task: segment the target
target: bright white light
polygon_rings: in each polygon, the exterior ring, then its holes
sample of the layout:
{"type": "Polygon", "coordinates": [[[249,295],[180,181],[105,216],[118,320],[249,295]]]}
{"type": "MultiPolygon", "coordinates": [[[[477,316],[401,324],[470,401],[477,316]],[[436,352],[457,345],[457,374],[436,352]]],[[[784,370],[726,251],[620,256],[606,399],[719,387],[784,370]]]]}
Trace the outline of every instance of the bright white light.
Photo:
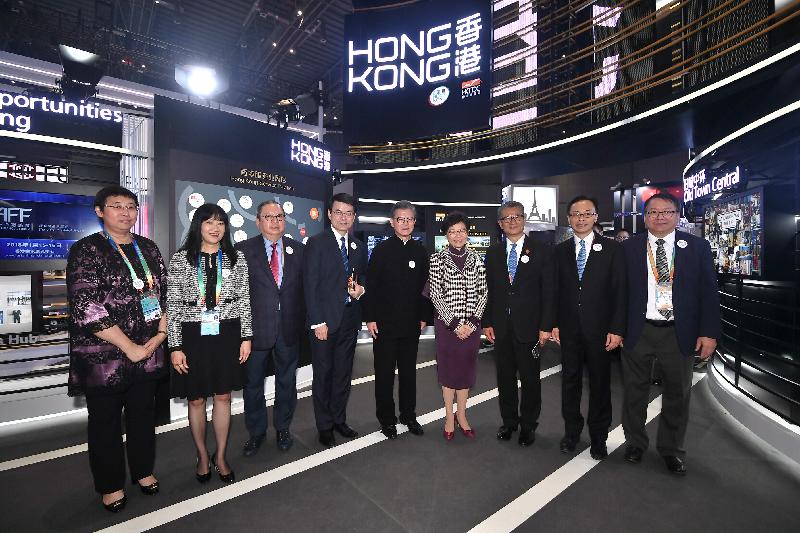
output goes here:
{"type": "Polygon", "coordinates": [[[61,54],[70,60],[82,63],[90,63],[98,59],[97,55],[87,51],[64,45],[61,45],[60,50],[61,54]]]}
{"type": "Polygon", "coordinates": [[[218,86],[218,83],[215,69],[204,67],[191,66],[187,68],[189,72],[187,79],[187,86],[188,90],[195,94],[202,96],[208,96],[214,93],[218,86]]]}

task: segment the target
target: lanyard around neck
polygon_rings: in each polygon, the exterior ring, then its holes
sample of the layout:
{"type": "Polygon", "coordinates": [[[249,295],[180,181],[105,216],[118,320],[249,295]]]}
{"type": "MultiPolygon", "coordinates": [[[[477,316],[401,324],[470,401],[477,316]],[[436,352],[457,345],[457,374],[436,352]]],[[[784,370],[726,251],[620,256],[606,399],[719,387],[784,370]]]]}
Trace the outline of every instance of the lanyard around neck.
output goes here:
{"type": "MultiPolygon", "coordinates": [[[[197,276],[200,300],[204,308],[208,310],[209,308],[206,301],[206,286],[203,273],[202,257],[198,253],[197,270],[197,276]]],[[[215,288],[215,301],[213,307],[210,309],[214,309],[220,301],[222,281],[222,261],[223,255],[220,247],[217,254],[217,263],[216,267],[217,273],[215,288]]]]}
{"type": "MultiPolygon", "coordinates": [[[[104,235],[108,240],[112,247],[120,254],[130,273],[133,285],[137,290],[141,290],[144,288],[144,284],[140,279],[133,266],[122,247],[117,244],[110,235],[110,234],[104,231],[104,235]]],[[[154,280],[152,274],[136,240],[133,237],[132,243],[147,279],[147,285],[149,290],[153,290],[154,286],[154,280]]]]}
{"type": "MultiPolygon", "coordinates": [[[[656,283],[660,282],[658,271],[653,255],[652,248],[648,239],[646,244],[647,248],[648,258],[656,283]]],[[[670,267],[669,281],[672,282],[674,278],[675,264],[675,248],[673,245],[671,268],[670,267]]]]}

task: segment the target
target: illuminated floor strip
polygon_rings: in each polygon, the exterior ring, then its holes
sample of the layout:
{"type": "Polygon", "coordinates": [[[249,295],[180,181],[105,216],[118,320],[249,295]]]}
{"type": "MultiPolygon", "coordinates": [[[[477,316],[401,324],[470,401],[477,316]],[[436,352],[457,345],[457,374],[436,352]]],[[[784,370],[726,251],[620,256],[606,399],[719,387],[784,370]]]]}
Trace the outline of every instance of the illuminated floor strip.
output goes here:
{"type": "MultiPolygon", "coordinates": [[[[581,453],[507,505],[490,516],[485,520],[471,529],[469,533],[500,533],[513,531],[600,463],[591,458],[589,447],[581,453]]],[[[609,433],[607,445],[609,455],[625,443],[625,438],[621,424],[609,433]]],[[[662,397],[661,394],[649,403],[647,410],[647,424],[660,414],[662,397]]],[[[707,375],[695,373],[693,377],[693,386],[707,375]]]]}
{"type": "MultiPolygon", "coordinates": [[[[169,506],[115,525],[99,531],[102,533],[137,532],[148,530],[231,500],[298,474],[330,462],[388,439],[377,431],[298,460],[201,495],[169,506]]],[[[468,408],[496,398],[499,394],[496,388],[472,397],[468,399],[468,408]]],[[[445,418],[445,409],[441,408],[417,417],[419,423],[425,425],[445,418]]],[[[561,371],[561,365],[557,365],[540,372],[541,380],[561,371]]],[[[398,435],[407,432],[405,425],[398,425],[398,435]]]]}

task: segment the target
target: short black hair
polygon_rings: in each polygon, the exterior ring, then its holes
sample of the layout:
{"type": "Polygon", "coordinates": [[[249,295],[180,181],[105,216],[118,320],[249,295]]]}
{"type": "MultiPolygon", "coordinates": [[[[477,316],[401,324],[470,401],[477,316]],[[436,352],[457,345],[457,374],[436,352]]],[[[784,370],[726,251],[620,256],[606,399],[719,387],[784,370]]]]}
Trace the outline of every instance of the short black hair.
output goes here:
{"type": "Polygon", "coordinates": [[[356,212],[356,202],[353,196],[347,193],[338,193],[333,195],[328,205],[328,210],[331,211],[334,202],[339,202],[347,204],[353,207],[353,211],[356,212]]]}
{"type": "Polygon", "coordinates": [[[128,189],[119,185],[111,185],[103,188],[96,193],[94,201],[94,207],[98,207],[102,210],[105,205],[108,198],[114,196],[121,196],[132,199],[138,209],[139,203],[138,199],[134,193],[128,189]]]}
{"type": "Polygon", "coordinates": [[[572,206],[576,203],[582,201],[588,201],[592,203],[596,212],[598,208],[598,205],[596,199],[584,195],[580,195],[573,198],[567,205],[567,214],[569,214],[572,206]]]}
{"type": "Polygon", "coordinates": [[[257,216],[259,216],[260,218],[261,211],[265,206],[270,205],[276,205],[280,208],[283,213],[284,211],[282,205],[277,201],[273,199],[271,200],[262,201],[257,207],[257,216]]]}
{"type": "Polygon", "coordinates": [[[676,211],[680,211],[680,201],[668,192],[658,192],[652,196],[645,202],[644,207],[644,212],[646,213],[648,206],[652,200],[656,199],[660,199],[668,201],[672,203],[676,211]]]}
{"type": "Polygon", "coordinates": [[[453,211],[445,216],[441,224],[441,230],[443,234],[446,234],[451,227],[459,223],[463,223],[466,229],[469,229],[469,225],[468,220],[466,216],[463,212],[457,211],[453,211]]]}

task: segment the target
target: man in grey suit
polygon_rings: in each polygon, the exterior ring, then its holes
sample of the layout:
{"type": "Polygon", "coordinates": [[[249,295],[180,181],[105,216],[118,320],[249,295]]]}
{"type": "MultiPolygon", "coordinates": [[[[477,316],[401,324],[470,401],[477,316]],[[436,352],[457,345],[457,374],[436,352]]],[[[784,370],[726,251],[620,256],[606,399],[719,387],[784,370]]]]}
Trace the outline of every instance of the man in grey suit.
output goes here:
{"type": "Polygon", "coordinates": [[[256,225],[262,234],[237,244],[237,248],[244,253],[248,263],[253,330],[253,343],[251,355],[246,364],[247,380],[243,395],[245,407],[245,421],[250,437],[243,447],[244,456],[252,456],[258,451],[265,437],[268,423],[264,386],[270,356],[275,367],[275,402],[273,417],[278,448],[286,452],[293,444],[289,429],[297,401],[296,378],[301,336],[304,331],[305,310],[302,271],[304,248],[303,244],[285,236],[285,213],[277,201],[267,201],[259,204],[256,225]]]}

